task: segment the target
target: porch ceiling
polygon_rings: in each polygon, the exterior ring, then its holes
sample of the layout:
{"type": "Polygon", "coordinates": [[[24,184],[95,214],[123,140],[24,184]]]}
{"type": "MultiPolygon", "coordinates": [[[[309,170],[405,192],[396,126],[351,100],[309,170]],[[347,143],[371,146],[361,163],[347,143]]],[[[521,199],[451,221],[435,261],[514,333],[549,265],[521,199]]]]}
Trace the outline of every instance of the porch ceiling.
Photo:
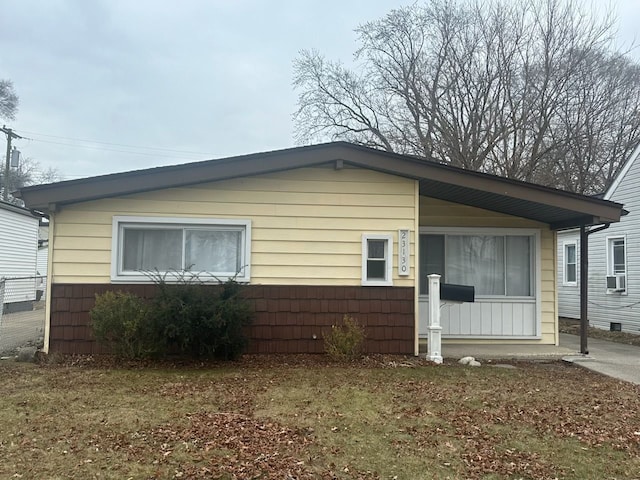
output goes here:
{"type": "Polygon", "coordinates": [[[610,219],[588,214],[565,208],[559,204],[550,204],[548,198],[537,201],[512,197],[507,192],[503,194],[479,190],[459,185],[454,185],[430,179],[422,179],[419,181],[420,187],[420,195],[488,210],[524,218],[548,224],[554,229],[572,228],[581,224],[590,225],[610,222],[610,219]]]}

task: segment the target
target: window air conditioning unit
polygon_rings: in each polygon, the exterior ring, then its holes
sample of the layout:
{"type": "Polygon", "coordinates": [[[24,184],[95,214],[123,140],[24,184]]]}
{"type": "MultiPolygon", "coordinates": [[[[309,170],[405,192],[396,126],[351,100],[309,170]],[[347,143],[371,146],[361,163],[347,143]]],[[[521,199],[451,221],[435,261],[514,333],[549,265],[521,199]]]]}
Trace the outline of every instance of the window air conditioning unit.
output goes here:
{"type": "Polygon", "coordinates": [[[619,292],[626,290],[626,274],[617,274],[615,275],[608,275],[606,278],[606,286],[608,291],[619,292]]]}

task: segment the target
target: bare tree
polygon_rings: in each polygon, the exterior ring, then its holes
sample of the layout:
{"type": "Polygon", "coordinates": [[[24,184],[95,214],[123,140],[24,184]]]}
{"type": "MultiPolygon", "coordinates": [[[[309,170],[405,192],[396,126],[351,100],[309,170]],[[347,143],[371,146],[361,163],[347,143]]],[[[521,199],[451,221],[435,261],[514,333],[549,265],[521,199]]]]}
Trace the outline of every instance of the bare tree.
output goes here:
{"type": "MultiPolygon", "coordinates": [[[[8,190],[8,200],[13,203],[22,205],[22,201],[13,197],[11,193],[23,187],[36,184],[49,183],[62,180],[62,176],[58,170],[52,167],[44,169],[39,162],[33,159],[27,157],[21,159],[18,167],[10,170],[8,190]]],[[[13,120],[17,111],[19,100],[15,92],[12,81],[6,80],[0,80],[0,118],[13,120]]],[[[0,194],[6,187],[4,176],[4,157],[0,169],[0,194]]]]}
{"type": "MultiPolygon", "coordinates": [[[[8,201],[12,203],[22,205],[22,201],[13,197],[11,193],[25,186],[40,184],[51,183],[62,180],[62,176],[56,168],[50,167],[44,169],[38,161],[28,157],[21,158],[19,166],[11,169],[9,180],[9,190],[8,201]]],[[[0,169],[0,184],[4,189],[4,169],[0,169]]]]}
{"type": "Polygon", "coordinates": [[[640,83],[637,64],[613,47],[614,20],[608,15],[599,19],[582,11],[574,0],[501,0],[473,1],[431,0],[426,4],[397,9],[380,19],[358,27],[359,43],[353,69],[326,59],[316,51],[302,51],[295,61],[294,84],[300,93],[295,119],[298,142],[305,143],[327,138],[342,139],[389,151],[412,154],[445,163],[585,193],[599,192],[610,183],[635,144],[640,140],[640,83]]]}
{"type": "Polygon", "coordinates": [[[9,120],[14,120],[18,105],[18,97],[14,90],[13,83],[8,80],[4,80],[0,79],[0,117],[9,120]]]}

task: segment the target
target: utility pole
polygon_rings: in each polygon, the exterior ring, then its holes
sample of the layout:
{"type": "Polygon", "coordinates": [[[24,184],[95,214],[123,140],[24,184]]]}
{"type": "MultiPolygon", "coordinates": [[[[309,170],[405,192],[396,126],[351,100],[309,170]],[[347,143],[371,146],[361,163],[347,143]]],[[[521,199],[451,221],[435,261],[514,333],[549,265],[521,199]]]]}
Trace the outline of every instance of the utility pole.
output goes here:
{"type": "Polygon", "coordinates": [[[7,138],[6,161],[5,165],[4,178],[3,200],[6,201],[8,200],[9,188],[10,164],[11,150],[11,143],[13,138],[21,139],[22,137],[14,133],[11,128],[7,128],[4,124],[0,131],[6,134],[7,138]]]}

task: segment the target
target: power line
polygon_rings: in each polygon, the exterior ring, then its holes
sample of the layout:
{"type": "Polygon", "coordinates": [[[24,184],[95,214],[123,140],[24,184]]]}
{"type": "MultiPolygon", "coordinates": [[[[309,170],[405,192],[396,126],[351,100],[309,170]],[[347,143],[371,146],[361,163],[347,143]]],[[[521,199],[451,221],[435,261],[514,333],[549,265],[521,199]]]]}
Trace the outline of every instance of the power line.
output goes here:
{"type": "MultiPolygon", "coordinates": [[[[140,155],[154,157],[160,157],[178,159],[182,157],[175,155],[164,155],[160,153],[154,153],[140,152],[127,150],[107,148],[95,146],[52,141],[28,137],[25,137],[26,140],[62,146],[77,148],[81,148],[93,150],[107,151],[121,153],[125,153],[135,155],[140,155]]],[[[205,154],[198,154],[193,152],[188,155],[207,155],[205,154]]],[[[140,149],[144,147],[136,147],[140,149]]]]}
{"type": "MultiPolygon", "coordinates": [[[[80,142],[114,146],[148,150],[153,150],[195,155],[214,156],[209,152],[199,152],[184,150],[171,149],[159,147],[140,146],[138,145],[123,144],[94,140],[80,139],[78,138],[61,136],[32,132],[21,130],[21,132],[31,135],[36,135],[42,137],[53,138],[80,142]]],[[[30,138],[33,140],[46,142],[46,140],[30,138]]],[[[69,145],[68,143],[63,145],[69,145]]]]}

